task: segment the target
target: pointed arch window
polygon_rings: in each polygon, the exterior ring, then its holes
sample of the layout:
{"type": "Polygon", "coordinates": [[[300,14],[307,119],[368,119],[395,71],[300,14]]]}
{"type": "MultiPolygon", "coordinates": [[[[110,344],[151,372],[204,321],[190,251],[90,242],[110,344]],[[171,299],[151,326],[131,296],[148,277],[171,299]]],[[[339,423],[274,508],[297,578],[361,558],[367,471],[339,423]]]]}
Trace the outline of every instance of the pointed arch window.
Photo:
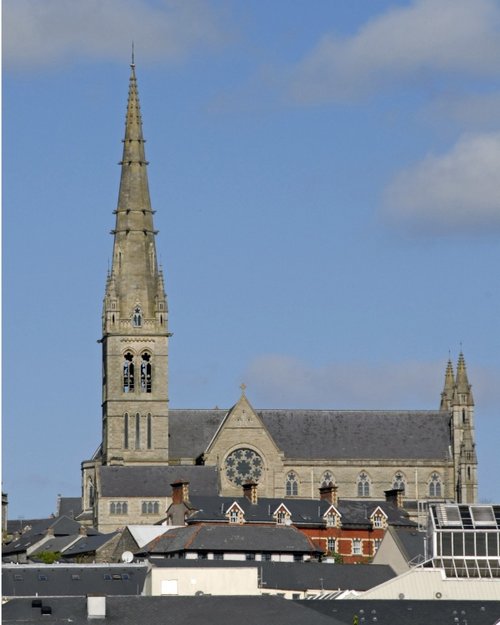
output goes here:
{"type": "Polygon", "coordinates": [[[133,392],[135,379],[134,378],[134,357],[131,352],[127,352],[124,356],[123,367],[123,392],[133,392]]]}
{"type": "Polygon", "coordinates": [[[429,497],[442,497],[442,480],[440,474],[436,472],[431,474],[429,484],[429,497]]]}
{"type": "Polygon", "coordinates": [[[152,448],[152,415],[148,412],[147,419],[147,448],[150,449],[152,448]]]}
{"type": "Polygon", "coordinates": [[[366,472],[362,471],[359,475],[357,481],[357,497],[370,497],[370,480],[366,472]]]}
{"type": "Polygon", "coordinates": [[[406,487],[406,480],[404,474],[400,471],[399,471],[393,476],[392,487],[393,489],[402,490],[404,494],[406,487]]]}
{"type": "Polygon", "coordinates": [[[95,492],[94,486],[93,482],[91,478],[89,478],[88,483],[88,492],[89,506],[92,507],[94,506],[95,492]]]}
{"type": "Polygon", "coordinates": [[[135,327],[141,327],[143,322],[143,317],[141,308],[139,306],[135,306],[132,318],[132,325],[135,327]]]}
{"type": "Polygon", "coordinates": [[[124,413],[124,449],[128,449],[129,447],[129,417],[128,413],[124,413]]]}
{"type": "Polygon", "coordinates": [[[135,422],[136,420],[135,427],[135,447],[136,449],[140,449],[140,414],[136,412],[136,417],[135,422]]]}
{"type": "Polygon", "coordinates": [[[298,496],[298,478],[296,472],[290,471],[286,477],[286,485],[285,483],[286,491],[286,496],[298,496]]]}
{"type": "Polygon", "coordinates": [[[152,375],[151,354],[147,353],[142,354],[141,365],[141,391],[148,393],[151,393],[152,389],[152,375]]]}
{"type": "Polygon", "coordinates": [[[330,470],[326,470],[323,474],[320,480],[320,488],[321,486],[330,485],[334,485],[335,483],[335,479],[333,474],[330,470]]]}

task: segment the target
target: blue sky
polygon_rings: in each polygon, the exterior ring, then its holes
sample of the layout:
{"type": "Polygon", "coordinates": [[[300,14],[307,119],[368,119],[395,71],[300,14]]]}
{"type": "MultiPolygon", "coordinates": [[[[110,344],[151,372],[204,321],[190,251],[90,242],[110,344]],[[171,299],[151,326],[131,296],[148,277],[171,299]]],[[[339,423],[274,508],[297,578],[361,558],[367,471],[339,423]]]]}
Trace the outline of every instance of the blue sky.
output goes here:
{"type": "Polygon", "coordinates": [[[57,493],[72,497],[80,494],[80,462],[92,455],[100,440],[100,318],[116,203],[132,39],[141,101],[159,257],[164,267],[170,312],[170,393],[172,407],[229,407],[238,399],[242,380],[254,407],[388,408],[438,408],[448,354],[456,362],[462,344],[474,393],[481,501],[499,501],[500,311],[500,65],[500,3],[492,0],[336,1],[275,0],[267,3],[224,0],[3,0],[3,489],[8,492],[10,518],[43,516],[55,511],[57,493]]]}

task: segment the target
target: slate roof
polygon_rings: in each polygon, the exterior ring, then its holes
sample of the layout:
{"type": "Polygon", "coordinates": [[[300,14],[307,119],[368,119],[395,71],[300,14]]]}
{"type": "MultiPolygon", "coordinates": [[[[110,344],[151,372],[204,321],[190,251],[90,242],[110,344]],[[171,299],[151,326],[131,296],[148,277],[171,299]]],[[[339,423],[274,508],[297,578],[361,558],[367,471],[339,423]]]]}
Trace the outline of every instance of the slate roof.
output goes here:
{"type": "MultiPolygon", "coordinates": [[[[5,557],[13,554],[22,553],[45,537],[49,529],[53,531],[54,536],[66,536],[77,535],[80,530],[81,526],[78,522],[63,516],[55,518],[37,520],[33,522],[31,526],[26,526],[25,532],[18,538],[5,545],[2,550],[2,556],[5,557]]],[[[92,534],[98,532],[92,528],[88,528],[88,533],[92,534]]]]}
{"type": "Polygon", "coordinates": [[[64,558],[69,558],[89,553],[93,553],[115,537],[117,532],[106,534],[102,534],[90,536],[83,536],[62,554],[64,558]]]}
{"type": "Polygon", "coordinates": [[[314,562],[295,562],[207,560],[173,559],[158,559],[152,558],[149,563],[158,568],[226,568],[253,567],[258,566],[263,588],[293,591],[316,590],[323,589],[326,591],[347,590],[365,591],[393,578],[397,575],[389,565],[359,564],[344,564],[340,565],[314,562]]]}
{"type": "Polygon", "coordinates": [[[208,552],[218,551],[227,552],[249,552],[294,553],[315,555],[318,551],[312,542],[304,534],[292,527],[273,527],[242,525],[210,525],[200,524],[171,530],[147,544],[139,553],[160,554],[171,554],[188,551],[208,552]]]}
{"type": "Polygon", "coordinates": [[[2,569],[2,593],[4,597],[35,596],[45,597],[54,596],[84,596],[89,593],[105,593],[109,595],[128,595],[141,594],[147,571],[147,565],[108,565],[66,565],[62,564],[52,565],[32,565],[4,565],[2,569]],[[42,573],[47,579],[42,581],[38,578],[42,573]]]}
{"type": "Polygon", "coordinates": [[[190,482],[190,494],[217,494],[218,488],[217,467],[186,465],[173,465],[171,466],[103,466],[99,468],[100,476],[100,493],[102,497],[162,497],[171,496],[172,492],[171,483],[180,479],[190,482]]]}
{"type": "MultiPolygon", "coordinates": [[[[278,597],[266,596],[234,596],[170,597],[122,596],[106,598],[106,618],[99,621],[106,624],[129,625],[191,625],[198,623],[205,625],[220,625],[224,623],[238,623],[238,625],[260,625],[264,624],[283,625],[343,625],[340,621],[323,615],[309,609],[304,605],[278,597]]],[[[43,604],[52,607],[52,617],[41,617],[41,608],[31,608],[31,599],[12,599],[2,606],[2,621],[5,625],[56,622],[61,623],[70,621],[75,625],[88,625],[86,598],[57,598],[43,599],[43,604]]]]}
{"type": "MultiPolygon", "coordinates": [[[[274,523],[273,514],[282,503],[287,507],[291,514],[292,524],[302,527],[319,524],[324,525],[323,516],[331,505],[327,500],[299,499],[259,498],[257,504],[253,504],[245,497],[220,497],[194,496],[189,498],[191,504],[197,511],[188,519],[188,523],[209,521],[216,522],[228,522],[225,514],[230,506],[235,502],[239,505],[244,512],[246,522],[274,523]]],[[[387,514],[389,525],[416,527],[415,523],[409,519],[405,511],[384,500],[376,501],[369,500],[365,501],[339,499],[336,508],[342,516],[342,527],[371,527],[370,515],[379,507],[387,514]]]]}
{"type": "MultiPolygon", "coordinates": [[[[278,446],[288,458],[344,459],[349,458],[371,458],[440,459],[449,458],[450,432],[450,416],[448,412],[434,411],[364,411],[263,409],[255,411],[260,417],[278,446]]],[[[228,411],[219,409],[205,410],[171,409],[169,413],[169,449],[172,458],[190,457],[197,458],[204,452],[228,411]]]]}
{"type": "Polygon", "coordinates": [[[314,612],[318,612],[338,620],[345,625],[352,625],[354,615],[358,617],[359,624],[366,623],[413,625],[444,625],[458,623],[462,625],[494,625],[500,617],[500,601],[420,600],[364,600],[353,599],[349,600],[321,601],[293,601],[309,608],[314,612]]]}
{"type": "Polygon", "coordinates": [[[425,556],[425,534],[416,530],[402,527],[396,527],[392,529],[393,535],[400,548],[402,554],[408,562],[420,557],[422,560],[425,556]]]}
{"type": "Polygon", "coordinates": [[[82,502],[81,497],[59,497],[58,503],[57,516],[66,516],[70,518],[76,518],[82,511],[82,502]]]}

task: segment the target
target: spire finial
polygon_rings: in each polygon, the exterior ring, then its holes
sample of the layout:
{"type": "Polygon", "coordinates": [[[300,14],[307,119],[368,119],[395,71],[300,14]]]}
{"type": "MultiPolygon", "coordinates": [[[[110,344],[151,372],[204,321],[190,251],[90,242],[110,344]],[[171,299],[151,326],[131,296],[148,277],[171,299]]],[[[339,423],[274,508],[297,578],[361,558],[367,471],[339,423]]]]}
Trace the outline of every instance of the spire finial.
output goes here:
{"type": "Polygon", "coordinates": [[[132,40],[131,62],[131,67],[134,68],[135,68],[135,54],[134,47],[134,43],[132,40]]]}
{"type": "Polygon", "coordinates": [[[240,388],[242,392],[242,396],[245,396],[246,384],[244,383],[243,382],[240,386],[240,388]]]}

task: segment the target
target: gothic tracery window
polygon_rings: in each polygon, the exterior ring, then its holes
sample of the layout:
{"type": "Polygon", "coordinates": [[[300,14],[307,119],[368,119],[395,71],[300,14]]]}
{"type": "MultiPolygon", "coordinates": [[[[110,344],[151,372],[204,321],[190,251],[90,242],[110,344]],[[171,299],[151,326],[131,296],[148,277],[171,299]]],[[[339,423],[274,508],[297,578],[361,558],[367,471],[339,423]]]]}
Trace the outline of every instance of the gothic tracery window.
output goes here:
{"type": "Polygon", "coordinates": [[[404,494],[406,486],[406,482],[404,474],[400,471],[398,471],[393,478],[392,487],[394,489],[402,490],[404,494]]]}
{"type": "Polygon", "coordinates": [[[151,393],[152,387],[152,377],[151,358],[151,354],[147,353],[142,354],[141,365],[141,391],[151,393]]]}
{"type": "Polygon", "coordinates": [[[332,472],[328,470],[323,473],[323,474],[320,480],[320,487],[323,486],[335,485],[335,479],[332,472]]]}
{"type": "Polygon", "coordinates": [[[246,448],[241,448],[235,450],[229,454],[224,463],[225,476],[236,486],[240,486],[249,481],[259,482],[262,476],[263,468],[263,461],[261,456],[254,450],[246,448]]]}
{"type": "Polygon", "coordinates": [[[129,444],[129,417],[128,413],[124,413],[124,448],[128,450],[129,444]]]}
{"type": "Polygon", "coordinates": [[[298,478],[296,472],[290,471],[286,477],[286,485],[285,483],[286,491],[286,496],[298,496],[298,478]]]}
{"type": "Polygon", "coordinates": [[[135,327],[141,327],[142,325],[142,312],[140,306],[135,306],[134,311],[132,318],[132,325],[135,327]]]}
{"type": "Polygon", "coordinates": [[[133,363],[134,358],[132,352],[128,352],[124,354],[123,369],[123,392],[134,392],[134,361],[133,363]]]}
{"type": "Polygon", "coordinates": [[[358,497],[370,497],[370,481],[367,473],[363,471],[359,475],[357,481],[357,493],[358,497]]]}
{"type": "Polygon", "coordinates": [[[441,477],[438,472],[431,473],[429,484],[429,497],[442,497],[442,482],[441,477]]]}

